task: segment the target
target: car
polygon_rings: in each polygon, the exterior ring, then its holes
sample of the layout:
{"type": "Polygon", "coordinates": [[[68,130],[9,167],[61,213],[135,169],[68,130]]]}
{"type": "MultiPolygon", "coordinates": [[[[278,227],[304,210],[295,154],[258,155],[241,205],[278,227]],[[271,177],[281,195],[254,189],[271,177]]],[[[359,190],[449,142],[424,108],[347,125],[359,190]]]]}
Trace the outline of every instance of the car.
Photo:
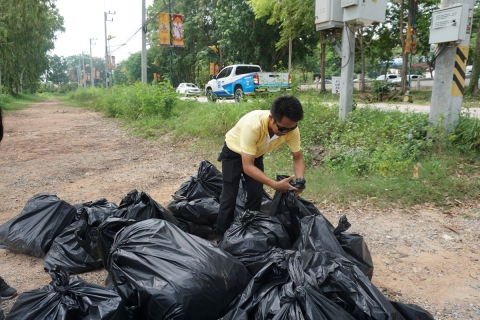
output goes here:
{"type": "MultiPolygon", "coordinates": [[[[331,84],[331,80],[329,79],[325,79],[325,84],[331,84]]],[[[320,80],[319,78],[318,83],[321,83],[321,79],[320,80]]],[[[317,81],[315,80],[312,82],[317,83],[317,81]]]]}
{"type": "MultiPolygon", "coordinates": [[[[365,76],[364,79],[366,81],[370,81],[371,79],[370,78],[365,76]]],[[[360,82],[360,80],[361,79],[357,78],[352,81],[354,82],[360,82]]]]}
{"type": "MultiPolygon", "coordinates": [[[[413,75],[408,75],[407,77],[408,81],[407,79],[408,82],[411,79],[415,79],[413,80],[419,79],[424,77],[421,75],[415,74],[411,74],[413,75]]],[[[401,82],[402,77],[398,77],[394,79],[390,82],[397,84],[400,84],[401,82]]]]}
{"type": "Polygon", "coordinates": [[[395,79],[400,78],[400,76],[396,74],[388,74],[386,75],[381,75],[376,78],[376,80],[380,81],[384,81],[391,82],[395,79]]]}
{"type": "Polygon", "coordinates": [[[473,66],[471,65],[467,65],[466,67],[466,71],[465,75],[467,76],[471,76],[472,74],[473,66]]]}
{"type": "Polygon", "coordinates": [[[201,92],[199,88],[194,84],[190,83],[180,83],[176,90],[176,93],[179,94],[187,96],[191,95],[192,96],[199,96],[201,92]]]}

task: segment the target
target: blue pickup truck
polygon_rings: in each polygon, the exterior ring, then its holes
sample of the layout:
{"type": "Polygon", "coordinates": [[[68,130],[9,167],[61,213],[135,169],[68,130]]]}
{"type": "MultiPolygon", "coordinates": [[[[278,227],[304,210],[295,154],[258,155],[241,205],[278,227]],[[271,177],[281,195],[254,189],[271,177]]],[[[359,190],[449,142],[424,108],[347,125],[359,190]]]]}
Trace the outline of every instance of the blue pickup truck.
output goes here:
{"type": "Polygon", "coordinates": [[[224,68],[205,85],[205,93],[209,101],[216,101],[217,98],[231,99],[235,99],[236,102],[240,102],[244,96],[260,92],[277,92],[283,90],[289,90],[291,87],[291,78],[289,73],[267,72],[262,72],[261,67],[257,65],[239,64],[228,66],[224,68]]]}

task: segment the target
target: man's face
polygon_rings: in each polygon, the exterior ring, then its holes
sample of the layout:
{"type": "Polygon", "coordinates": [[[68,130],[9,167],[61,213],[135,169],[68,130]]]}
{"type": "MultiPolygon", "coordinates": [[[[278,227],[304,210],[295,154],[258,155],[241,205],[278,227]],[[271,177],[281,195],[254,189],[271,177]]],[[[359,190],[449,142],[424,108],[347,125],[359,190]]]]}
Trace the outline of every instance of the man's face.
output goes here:
{"type": "Polygon", "coordinates": [[[270,120],[272,123],[272,129],[277,136],[282,136],[287,134],[296,128],[297,128],[297,122],[295,122],[284,116],[281,120],[282,121],[276,121],[270,114],[270,120]]]}

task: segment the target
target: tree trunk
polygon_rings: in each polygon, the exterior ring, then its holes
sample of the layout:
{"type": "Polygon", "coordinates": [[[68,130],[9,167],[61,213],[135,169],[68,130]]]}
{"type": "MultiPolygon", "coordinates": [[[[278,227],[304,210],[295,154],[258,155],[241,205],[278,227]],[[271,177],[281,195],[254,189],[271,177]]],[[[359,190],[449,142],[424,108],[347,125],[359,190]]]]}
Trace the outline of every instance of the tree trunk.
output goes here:
{"type": "Polygon", "coordinates": [[[478,82],[480,75],[480,24],[478,24],[477,33],[476,44],[475,55],[471,58],[473,58],[473,68],[469,86],[468,87],[465,93],[476,93],[479,91],[478,82]]]}
{"type": "Polygon", "coordinates": [[[365,79],[364,81],[365,75],[365,60],[364,49],[363,32],[363,28],[360,28],[358,34],[357,32],[358,37],[360,50],[361,60],[361,75],[359,80],[360,90],[361,92],[365,92],[365,79]]]}
{"type": "Polygon", "coordinates": [[[326,46],[327,46],[325,42],[325,33],[321,31],[320,34],[320,44],[321,48],[320,53],[320,63],[321,71],[320,69],[321,77],[321,87],[320,92],[324,92],[326,91],[325,84],[325,64],[326,46]]]}
{"type": "MultiPolygon", "coordinates": [[[[402,69],[400,77],[401,76],[402,77],[401,82],[401,92],[404,93],[406,88],[406,76],[408,61],[408,56],[406,42],[406,36],[404,32],[404,12],[405,6],[403,1],[401,2],[400,15],[400,35],[402,46],[402,69]]],[[[408,16],[409,22],[407,28],[410,26],[410,16],[411,12],[412,11],[408,10],[408,16]]],[[[411,0],[409,0],[409,5],[411,0]]]]}

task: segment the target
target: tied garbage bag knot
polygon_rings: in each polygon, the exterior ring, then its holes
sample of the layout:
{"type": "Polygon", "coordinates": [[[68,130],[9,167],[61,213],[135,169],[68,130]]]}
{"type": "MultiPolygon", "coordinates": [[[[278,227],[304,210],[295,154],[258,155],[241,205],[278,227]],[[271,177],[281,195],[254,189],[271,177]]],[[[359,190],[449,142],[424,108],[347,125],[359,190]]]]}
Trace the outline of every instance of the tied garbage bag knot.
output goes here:
{"type": "Polygon", "coordinates": [[[293,288],[294,284],[290,282],[286,284],[283,288],[283,294],[280,299],[280,301],[282,305],[295,302],[296,301],[305,297],[306,293],[306,290],[304,286],[300,286],[293,288]]]}

